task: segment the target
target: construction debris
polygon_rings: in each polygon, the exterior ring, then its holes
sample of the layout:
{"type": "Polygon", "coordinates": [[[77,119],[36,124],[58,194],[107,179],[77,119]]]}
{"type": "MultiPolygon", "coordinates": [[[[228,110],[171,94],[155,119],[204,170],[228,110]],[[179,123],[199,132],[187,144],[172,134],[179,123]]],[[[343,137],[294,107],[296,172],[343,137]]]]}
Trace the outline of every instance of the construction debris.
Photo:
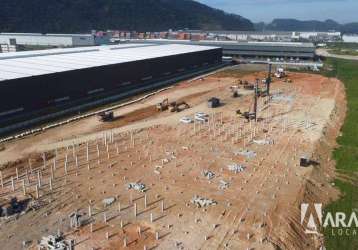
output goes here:
{"type": "Polygon", "coordinates": [[[77,212],[79,211],[76,211],[74,212],[69,215],[70,223],[70,227],[73,228],[77,228],[81,226],[82,224],[81,220],[79,219],[83,216],[77,212]]]}
{"type": "Polygon", "coordinates": [[[31,206],[28,206],[30,201],[29,199],[22,200],[20,201],[15,197],[14,197],[9,200],[1,201],[0,202],[0,217],[7,217],[24,212],[26,212],[29,208],[31,206]]]}
{"type": "Polygon", "coordinates": [[[268,145],[273,144],[273,140],[268,139],[265,139],[261,140],[253,140],[253,143],[260,145],[268,145]]]}
{"type": "Polygon", "coordinates": [[[105,207],[107,207],[111,205],[115,202],[116,198],[114,197],[111,197],[103,199],[103,201],[102,201],[105,207]]]}
{"type": "Polygon", "coordinates": [[[191,203],[197,206],[198,208],[205,207],[213,205],[217,205],[217,202],[211,199],[204,198],[196,195],[191,199],[191,203]]]}
{"type": "Polygon", "coordinates": [[[213,172],[208,170],[204,170],[202,173],[204,177],[205,177],[209,180],[215,177],[215,173],[213,173],[213,172]]]}
{"type": "Polygon", "coordinates": [[[254,151],[239,149],[241,150],[234,151],[234,153],[233,151],[234,155],[238,156],[236,155],[245,156],[246,158],[250,158],[248,159],[256,157],[256,153],[254,151]]]}
{"type": "Polygon", "coordinates": [[[232,164],[227,166],[228,170],[229,170],[236,173],[241,172],[243,172],[245,169],[246,168],[242,165],[236,164],[232,164]]]}
{"type": "Polygon", "coordinates": [[[65,240],[62,234],[60,234],[55,236],[51,235],[42,238],[38,247],[39,250],[74,250],[74,241],[72,240],[65,240]]]}
{"type": "Polygon", "coordinates": [[[146,187],[145,184],[141,183],[129,183],[127,186],[127,188],[128,190],[133,189],[137,191],[144,192],[145,192],[146,187]]]}
{"type": "Polygon", "coordinates": [[[222,190],[227,189],[229,187],[229,183],[223,180],[220,180],[219,185],[219,189],[222,190]]]}

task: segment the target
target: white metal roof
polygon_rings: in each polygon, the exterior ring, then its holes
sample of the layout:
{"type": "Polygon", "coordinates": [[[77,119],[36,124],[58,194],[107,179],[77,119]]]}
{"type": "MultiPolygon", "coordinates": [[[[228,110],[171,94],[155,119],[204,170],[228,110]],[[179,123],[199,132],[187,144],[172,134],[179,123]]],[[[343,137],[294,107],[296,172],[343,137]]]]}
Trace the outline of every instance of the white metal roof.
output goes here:
{"type": "Polygon", "coordinates": [[[16,52],[4,53],[0,53],[0,60],[13,58],[28,57],[43,56],[59,54],[69,54],[87,52],[103,50],[113,50],[129,48],[134,47],[153,46],[153,44],[145,44],[139,43],[137,44],[121,44],[117,45],[101,46],[78,47],[76,48],[64,48],[52,49],[40,50],[28,51],[16,52]]]}
{"type": "Polygon", "coordinates": [[[19,52],[0,54],[0,81],[48,74],[81,69],[128,62],[181,54],[216,49],[217,47],[174,44],[165,45],[143,44],[125,44],[121,45],[64,49],[59,49],[35,51],[19,52]]]}
{"type": "Polygon", "coordinates": [[[149,43],[153,43],[157,42],[157,44],[169,44],[173,43],[184,44],[192,44],[199,45],[199,44],[211,46],[231,45],[246,46],[244,45],[266,46],[271,46],[276,47],[274,46],[295,47],[310,47],[314,48],[315,47],[313,43],[309,42],[266,42],[244,41],[232,41],[210,40],[200,40],[196,41],[188,40],[163,39],[162,39],[131,39],[128,41],[132,42],[149,43]]]}

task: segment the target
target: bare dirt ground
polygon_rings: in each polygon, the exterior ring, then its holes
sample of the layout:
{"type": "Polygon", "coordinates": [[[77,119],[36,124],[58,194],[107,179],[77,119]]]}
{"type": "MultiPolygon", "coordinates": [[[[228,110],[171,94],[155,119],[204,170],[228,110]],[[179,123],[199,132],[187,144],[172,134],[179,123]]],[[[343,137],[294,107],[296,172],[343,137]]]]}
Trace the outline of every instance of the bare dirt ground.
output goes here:
{"type": "MultiPolygon", "coordinates": [[[[334,163],[330,159],[330,153],[345,114],[344,89],[341,82],[317,75],[290,73],[289,77],[294,82],[288,84],[276,79],[272,85],[273,98],[269,103],[266,98],[259,98],[258,122],[248,122],[236,115],[236,110],[247,111],[253,106],[252,91],[240,89],[241,98],[232,98],[229,87],[237,83],[237,75],[221,74],[190,82],[184,82],[173,88],[141,102],[116,110],[114,115],[119,118],[112,123],[100,123],[95,116],[33,136],[4,144],[5,149],[0,154],[4,187],[0,189],[1,200],[15,196],[21,198],[31,196],[36,201],[37,209],[2,221],[0,225],[0,249],[22,249],[22,242],[32,240],[32,247],[42,237],[62,230],[68,239],[75,239],[77,249],[161,249],[291,249],[318,249],[322,243],[322,237],[306,235],[300,223],[300,203],[304,201],[326,202],[338,195],[329,183],[334,173],[334,163]],[[182,99],[192,107],[179,113],[155,112],[154,105],[165,98],[171,101],[182,99]],[[199,111],[209,113],[208,123],[181,124],[178,120],[184,116],[190,116],[199,111]],[[85,225],[77,229],[69,228],[69,214],[76,210],[81,214],[85,225]],[[196,195],[214,200],[218,204],[199,208],[189,201],[196,195]],[[305,168],[299,167],[299,157],[307,155],[320,164],[305,168]],[[206,100],[213,96],[219,97],[224,104],[215,110],[207,107],[206,100]],[[127,190],[127,184],[135,182],[146,184],[146,192],[127,190]],[[227,168],[233,164],[241,164],[244,171],[235,173],[227,168]],[[104,206],[103,199],[115,197],[115,202],[109,206],[104,206]],[[210,180],[202,174],[207,170],[213,171],[214,177],[210,180]],[[240,155],[241,150],[248,150],[253,156],[240,155]],[[46,152],[46,161],[42,161],[42,152],[46,152]]],[[[263,72],[241,76],[252,83],[258,77],[265,77],[263,72]]]]}

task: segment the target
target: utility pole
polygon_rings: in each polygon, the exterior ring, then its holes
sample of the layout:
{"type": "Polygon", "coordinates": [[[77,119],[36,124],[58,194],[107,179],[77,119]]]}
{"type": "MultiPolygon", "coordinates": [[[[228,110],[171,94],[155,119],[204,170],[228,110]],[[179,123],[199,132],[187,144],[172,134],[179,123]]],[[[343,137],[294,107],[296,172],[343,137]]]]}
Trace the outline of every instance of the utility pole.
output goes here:
{"type": "Polygon", "coordinates": [[[266,79],[267,95],[268,97],[270,94],[270,85],[272,80],[271,78],[272,64],[270,63],[267,65],[269,66],[268,73],[268,77],[266,79]]]}
{"type": "Polygon", "coordinates": [[[254,91],[255,92],[254,95],[254,114],[255,122],[257,122],[257,105],[258,89],[259,79],[256,79],[256,81],[254,91]]]}

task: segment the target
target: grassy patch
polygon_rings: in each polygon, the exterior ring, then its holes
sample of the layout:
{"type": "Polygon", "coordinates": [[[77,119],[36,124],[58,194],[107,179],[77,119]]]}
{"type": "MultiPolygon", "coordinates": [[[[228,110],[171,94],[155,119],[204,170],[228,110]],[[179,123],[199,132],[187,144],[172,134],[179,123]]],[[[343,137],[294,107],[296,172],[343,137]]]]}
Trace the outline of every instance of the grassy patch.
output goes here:
{"type": "Polygon", "coordinates": [[[330,52],[330,53],[334,54],[343,55],[349,55],[358,56],[358,44],[356,43],[348,43],[339,42],[335,43],[328,43],[327,46],[330,52]]]}
{"type": "MultiPolygon", "coordinates": [[[[353,210],[358,213],[358,157],[358,61],[352,61],[337,59],[329,59],[325,62],[329,70],[322,72],[326,75],[331,77],[334,76],[341,80],[344,84],[346,89],[348,105],[348,111],[345,123],[342,128],[342,134],[337,139],[339,146],[333,151],[333,156],[336,161],[336,169],[340,176],[335,182],[336,187],[340,189],[343,195],[340,199],[330,204],[325,208],[325,212],[345,212],[349,216],[353,210]]],[[[356,229],[357,235],[352,235],[353,230],[350,230],[351,235],[338,235],[338,229],[328,227],[324,229],[325,243],[327,249],[337,250],[336,249],[354,250],[358,249],[358,228],[351,228],[356,229]]]]}

